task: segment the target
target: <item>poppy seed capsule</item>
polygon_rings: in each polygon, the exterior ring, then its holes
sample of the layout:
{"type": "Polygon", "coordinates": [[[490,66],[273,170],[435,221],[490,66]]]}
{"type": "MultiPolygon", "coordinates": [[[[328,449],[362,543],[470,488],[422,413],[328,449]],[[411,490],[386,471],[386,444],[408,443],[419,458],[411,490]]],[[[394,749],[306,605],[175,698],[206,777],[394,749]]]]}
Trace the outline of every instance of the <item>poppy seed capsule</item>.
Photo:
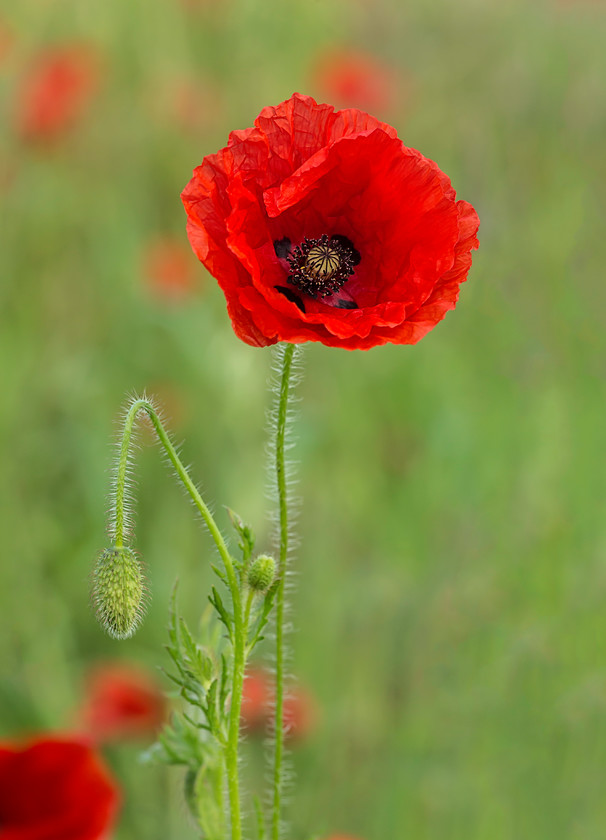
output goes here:
{"type": "Polygon", "coordinates": [[[145,584],[142,565],[132,550],[126,547],[115,547],[104,550],[98,559],[93,574],[93,586],[92,595],[97,613],[97,618],[108,634],[118,639],[128,638],[134,633],[143,615],[145,584]]]}
{"type": "Polygon", "coordinates": [[[247,581],[250,588],[256,591],[262,592],[268,590],[274,580],[276,564],[274,560],[271,556],[265,555],[259,555],[253,562],[248,570],[247,581]]]}

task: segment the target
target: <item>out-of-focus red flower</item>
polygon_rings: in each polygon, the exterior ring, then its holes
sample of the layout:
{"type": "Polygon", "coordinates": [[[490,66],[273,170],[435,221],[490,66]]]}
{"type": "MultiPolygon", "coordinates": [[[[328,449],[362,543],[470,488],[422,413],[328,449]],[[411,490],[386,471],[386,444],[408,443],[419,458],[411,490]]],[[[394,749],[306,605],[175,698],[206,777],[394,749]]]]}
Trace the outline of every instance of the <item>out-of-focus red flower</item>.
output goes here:
{"type": "Polygon", "coordinates": [[[37,55],[27,70],[17,91],[16,114],[17,129],[24,138],[35,141],[48,141],[55,140],[71,128],[82,116],[97,87],[98,71],[95,53],[89,45],[70,45],[45,50],[37,55]]]}
{"type": "Polygon", "coordinates": [[[396,73],[373,56],[352,50],[332,48],[316,56],[311,71],[311,82],[322,98],[335,103],[338,107],[353,107],[372,112],[385,112],[393,107],[398,85],[396,73]]]}
{"type": "Polygon", "coordinates": [[[188,297],[196,285],[195,263],[192,259],[190,251],[182,239],[163,235],[147,244],[144,250],[143,265],[143,274],[146,285],[152,294],[163,301],[178,302],[188,297]]]}
{"type": "Polygon", "coordinates": [[[265,346],[281,341],[293,342],[318,341],[326,345],[351,349],[365,349],[387,343],[414,344],[433,328],[457,302],[461,283],[466,279],[471,263],[471,250],[477,248],[478,217],[471,204],[458,200],[448,177],[432,161],[402,143],[392,127],[355,108],[339,111],[296,93],[288,101],[262,111],[252,128],[231,133],[227,147],[205,158],[182,194],[188,221],[187,230],[193,250],[217,280],[225,295],[235,333],[250,346],[265,346]]]}
{"type": "MultiPolygon", "coordinates": [[[[248,669],[245,679],[241,712],[241,721],[248,731],[263,732],[268,728],[273,717],[273,685],[270,675],[264,669],[248,669]]],[[[288,736],[298,738],[304,737],[313,727],[315,716],[315,709],[314,704],[310,696],[300,688],[296,687],[289,691],[284,702],[284,725],[288,736]]]]}
{"type": "Polygon", "coordinates": [[[264,730],[271,712],[272,694],[273,690],[269,679],[264,671],[251,669],[247,671],[244,684],[241,711],[241,720],[248,730],[264,730]]]}
{"type": "Polygon", "coordinates": [[[151,737],[164,722],[166,714],[166,701],[161,688],[149,673],[136,666],[119,663],[108,663],[95,667],[90,673],[86,687],[84,702],[79,714],[79,723],[86,734],[98,743],[151,737]]]}
{"type": "Polygon", "coordinates": [[[119,797],[117,789],[102,761],[92,748],[81,741],[65,738],[44,737],[24,745],[9,743],[0,743],[0,839],[5,840],[100,840],[108,837],[117,812],[119,797]]]}

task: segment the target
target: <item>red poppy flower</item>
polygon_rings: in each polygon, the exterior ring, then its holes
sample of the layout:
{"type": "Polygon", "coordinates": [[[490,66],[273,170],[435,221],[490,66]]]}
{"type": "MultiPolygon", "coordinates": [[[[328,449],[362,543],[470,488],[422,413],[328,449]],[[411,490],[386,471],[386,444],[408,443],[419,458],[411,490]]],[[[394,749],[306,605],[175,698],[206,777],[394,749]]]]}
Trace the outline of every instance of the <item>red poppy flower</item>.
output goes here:
{"type": "MultiPolygon", "coordinates": [[[[247,672],[244,686],[241,713],[241,720],[243,724],[249,731],[264,732],[271,722],[273,715],[273,684],[269,676],[265,671],[258,669],[251,669],[247,672]]],[[[308,694],[299,688],[295,688],[288,693],[284,702],[284,720],[285,728],[289,736],[302,738],[312,729],[315,715],[313,702],[308,694]]]]}
{"type": "Polygon", "coordinates": [[[365,349],[387,343],[408,344],[417,342],[454,307],[471,263],[470,251],[478,246],[479,218],[469,203],[457,200],[449,179],[437,165],[399,140],[394,129],[363,112],[352,109],[339,111],[296,93],[286,103],[263,109],[252,128],[231,133],[227,147],[203,160],[182,195],[188,219],[188,234],[195,253],[217,280],[226,297],[229,315],[237,335],[250,345],[263,346],[281,342],[319,341],[328,346],[365,349]]]}
{"type": "Polygon", "coordinates": [[[117,811],[118,792],[107,771],[94,751],[84,743],[74,740],[46,737],[26,745],[0,744],[0,839],[5,840],[100,840],[108,837],[117,811]]]}
{"type": "Polygon", "coordinates": [[[135,666],[118,663],[109,663],[96,667],[90,674],[86,691],[85,701],[80,713],[81,725],[86,733],[97,742],[101,743],[152,736],[164,722],[166,715],[166,702],[161,688],[149,674],[135,666]]]}
{"type": "Polygon", "coordinates": [[[312,69],[312,85],[328,99],[344,107],[354,107],[374,111],[385,111],[392,107],[396,96],[397,79],[393,71],[373,57],[353,50],[337,49],[333,47],[315,57],[312,69]]]}
{"type": "Polygon", "coordinates": [[[186,298],[195,286],[195,280],[191,258],[191,254],[183,240],[165,236],[148,243],[144,251],[143,268],[143,273],[145,281],[152,294],[164,301],[171,301],[176,302],[186,298]]]}
{"type": "Polygon", "coordinates": [[[68,130],[81,117],[96,87],[97,71],[94,55],[89,46],[71,45],[46,51],[39,54],[24,77],[18,94],[17,111],[17,127],[21,135],[30,140],[54,140],[68,130]]]}

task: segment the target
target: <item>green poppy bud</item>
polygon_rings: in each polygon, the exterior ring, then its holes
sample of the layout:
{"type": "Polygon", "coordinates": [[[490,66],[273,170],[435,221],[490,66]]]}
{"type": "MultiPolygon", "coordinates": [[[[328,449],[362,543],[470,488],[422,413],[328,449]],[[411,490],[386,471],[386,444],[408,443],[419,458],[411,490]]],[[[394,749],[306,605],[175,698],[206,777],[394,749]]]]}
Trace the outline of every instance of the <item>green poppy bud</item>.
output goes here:
{"type": "Polygon", "coordinates": [[[247,580],[249,587],[256,591],[262,592],[268,590],[274,580],[276,565],[274,560],[271,556],[265,555],[259,555],[252,563],[248,571],[247,580]]]}
{"type": "Polygon", "coordinates": [[[96,608],[97,618],[108,634],[118,639],[128,638],[134,633],[144,613],[145,580],[141,563],[131,549],[126,547],[114,547],[104,551],[98,559],[93,572],[92,598],[96,608]]]}

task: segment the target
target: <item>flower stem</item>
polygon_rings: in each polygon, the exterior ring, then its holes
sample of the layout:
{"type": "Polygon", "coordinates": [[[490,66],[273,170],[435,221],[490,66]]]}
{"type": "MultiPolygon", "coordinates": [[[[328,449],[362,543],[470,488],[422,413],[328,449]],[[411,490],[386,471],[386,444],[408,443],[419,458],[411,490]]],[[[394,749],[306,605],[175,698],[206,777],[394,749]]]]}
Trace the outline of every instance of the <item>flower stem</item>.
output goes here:
{"type": "Polygon", "coordinates": [[[239,794],[238,755],[241,707],[246,659],[245,653],[247,629],[243,623],[242,608],[240,603],[237,611],[234,603],[234,616],[235,620],[233,649],[234,653],[232,689],[228,735],[228,739],[225,749],[225,759],[231,819],[231,840],[241,840],[242,834],[239,794]]]}
{"type": "Polygon", "coordinates": [[[137,400],[132,403],[125,418],[115,479],[114,499],[113,541],[116,548],[123,548],[125,534],[127,530],[126,521],[127,470],[128,472],[131,439],[137,415],[142,408],[143,400],[137,400]]]}
{"type": "Polygon", "coordinates": [[[181,461],[152,403],[143,398],[133,400],[129,408],[125,420],[116,475],[114,530],[114,544],[118,547],[122,547],[125,534],[125,487],[129,460],[130,442],[137,415],[142,412],[147,413],[159,439],[180,480],[189,494],[203,519],[215,543],[223,561],[232,590],[232,580],[239,594],[234,565],[221,532],[186,468],[181,461]]]}
{"type": "Polygon", "coordinates": [[[117,547],[122,547],[125,533],[125,487],[129,461],[130,441],[137,416],[143,411],[147,414],[164,449],[177,474],[203,519],[216,545],[223,562],[232,599],[234,620],[233,649],[234,656],[231,701],[227,742],[224,753],[231,820],[231,840],[242,840],[242,835],[238,767],[239,727],[247,644],[249,609],[245,618],[242,603],[241,586],[234,564],[223,537],[213,517],[177,453],[154,407],[148,400],[141,398],[133,401],[126,415],[116,475],[114,529],[114,542],[117,547]]]}
{"type": "Polygon", "coordinates": [[[282,790],[283,784],[284,724],[283,717],[285,676],[284,671],[284,647],[285,586],[288,551],[288,503],[285,468],[285,441],[288,400],[293,357],[295,346],[287,343],[283,352],[275,434],[275,463],[279,510],[279,550],[278,583],[276,598],[276,641],[275,664],[276,679],[275,694],[275,728],[273,784],[272,840],[279,840],[281,827],[282,790]]]}

